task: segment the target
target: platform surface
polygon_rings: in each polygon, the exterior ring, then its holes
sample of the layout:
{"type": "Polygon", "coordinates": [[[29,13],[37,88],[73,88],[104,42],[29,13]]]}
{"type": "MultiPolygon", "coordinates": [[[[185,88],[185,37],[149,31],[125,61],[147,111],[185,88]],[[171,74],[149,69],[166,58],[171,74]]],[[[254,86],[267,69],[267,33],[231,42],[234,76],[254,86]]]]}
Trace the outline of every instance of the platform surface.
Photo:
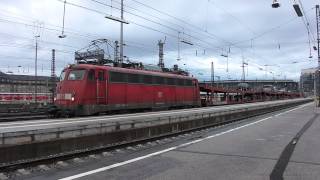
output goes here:
{"type": "Polygon", "coordinates": [[[184,140],[179,141],[159,147],[155,146],[151,148],[128,155],[125,152],[117,158],[104,157],[98,160],[71,166],[66,168],[56,169],[29,176],[28,179],[41,179],[45,177],[48,179],[87,179],[91,180],[106,179],[139,180],[137,179],[160,180],[164,180],[223,179],[235,179],[239,180],[258,179],[275,179],[283,177],[285,179],[320,179],[320,109],[315,107],[313,103],[309,103],[298,107],[243,122],[226,126],[210,131],[203,136],[190,138],[188,141],[184,140]]]}

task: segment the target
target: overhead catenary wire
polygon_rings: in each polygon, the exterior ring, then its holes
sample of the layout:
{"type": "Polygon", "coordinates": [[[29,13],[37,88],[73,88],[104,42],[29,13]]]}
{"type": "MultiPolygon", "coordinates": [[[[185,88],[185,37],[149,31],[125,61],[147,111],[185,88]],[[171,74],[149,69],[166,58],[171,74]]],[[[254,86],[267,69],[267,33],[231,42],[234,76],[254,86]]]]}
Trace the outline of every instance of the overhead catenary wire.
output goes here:
{"type": "MultiPolygon", "coordinates": [[[[127,10],[124,10],[124,12],[125,12],[136,17],[140,18],[153,23],[159,25],[168,29],[176,32],[177,33],[182,31],[179,29],[174,28],[171,26],[155,21],[149,18],[144,17],[140,15],[133,13],[127,10]]],[[[188,33],[184,32],[184,35],[194,39],[200,41],[209,45],[218,49],[222,47],[215,47],[217,46],[209,42],[202,40],[202,39],[188,33]]],[[[101,5],[108,6],[109,6],[109,5],[100,1],[96,0],[90,0],[97,3],[101,5]]],[[[131,20],[130,22],[133,22],[137,24],[137,23],[131,20]]],[[[120,8],[116,8],[114,9],[118,9],[120,8]]],[[[57,0],[59,1],[61,0],[57,0]]]]}
{"type": "MultiPolygon", "coordinates": [[[[307,23],[308,26],[305,28],[308,28],[311,33],[312,37],[311,35],[313,41],[316,42],[315,34],[312,29],[312,24],[311,24],[309,19],[308,17],[308,13],[306,12],[304,7],[301,1],[302,0],[298,0],[299,3],[301,7],[302,11],[304,15],[303,17],[307,23]]],[[[311,8],[312,10],[315,8],[311,8]]]]}
{"type": "MultiPolygon", "coordinates": [[[[165,34],[166,35],[172,37],[176,39],[178,39],[177,35],[176,35],[159,30],[146,25],[143,25],[139,23],[137,23],[133,21],[128,21],[132,24],[134,24],[141,27],[154,31],[165,34]]],[[[69,2],[67,2],[67,4],[80,8],[85,9],[90,11],[95,12],[99,14],[105,15],[105,13],[95,9],[89,8],[85,6],[84,6],[69,2]]],[[[211,46],[215,46],[214,45],[203,40],[192,36],[188,35],[189,36],[203,42],[203,43],[207,43],[207,44],[211,45],[210,47],[206,47],[206,49],[210,49],[214,51],[215,51],[221,48],[220,47],[212,48],[211,46]]],[[[198,43],[193,43],[196,45],[200,47],[204,47],[204,46],[198,43]]],[[[175,30],[176,32],[180,32],[175,29],[171,28],[171,30],[175,30]]],[[[56,1],[63,2],[62,0],[58,0],[56,1]]],[[[161,25],[161,23],[154,22],[157,23],[159,25],[161,25]]]]}
{"type": "MultiPolygon", "coordinates": [[[[146,28],[146,26],[136,23],[136,25],[146,28]]],[[[149,27],[148,29],[156,30],[157,29],[151,28],[149,27]]],[[[168,33],[165,34],[170,35],[168,33]]],[[[160,32],[163,33],[165,32],[160,32]]]]}
{"type": "MultiPolygon", "coordinates": [[[[99,36],[97,35],[92,36],[94,35],[81,34],[80,32],[66,31],[69,33],[75,35],[76,38],[81,37],[88,39],[88,40],[92,40],[92,38],[96,38],[99,36]]],[[[3,19],[0,18],[0,22],[12,23],[21,25],[29,27],[33,27],[33,24],[29,24],[21,22],[9,20],[3,19]]],[[[147,47],[151,45],[148,45],[136,42],[130,41],[125,41],[126,44],[130,44],[143,46],[147,47]]],[[[60,30],[58,29],[43,27],[42,28],[49,31],[59,32],[60,30]]],[[[11,34],[7,34],[7,36],[10,36],[24,39],[28,39],[32,40],[32,39],[25,37],[21,37],[15,36],[11,34]]],[[[60,45],[62,44],[47,41],[43,41],[43,42],[53,44],[60,45]]],[[[64,44],[61,46],[69,46],[65,44],[64,44]]],[[[58,28],[61,26],[57,26],[58,28]]],[[[2,33],[0,32],[0,34],[4,34],[2,33]]],[[[41,39],[40,41],[42,41],[41,39]]]]}
{"type": "Polygon", "coordinates": [[[220,9],[226,14],[228,15],[237,21],[238,23],[244,27],[254,35],[258,34],[250,27],[242,21],[242,20],[231,13],[224,8],[220,6],[216,3],[213,1],[207,1],[209,2],[215,6],[216,7],[220,9]]]}
{"type": "MultiPolygon", "coordinates": [[[[82,32],[77,29],[73,29],[69,27],[70,28],[65,28],[65,32],[69,34],[69,33],[74,35],[76,37],[80,37],[85,38],[89,40],[101,38],[102,35],[100,34],[88,33],[82,32]]],[[[0,14],[5,14],[2,12],[6,12],[5,16],[23,21],[22,23],[23,23],[27,22],[32,23],[38,20],[34,18],[26,16],[18,16],[17,14],[13,14],[13,13],[5,10],[5,9],[0,8],[0,14]],[[14,15],[12,16],[8,16],[7,14],[12,14],[14,15]]],[[[62,28],[62,26],[51,24],[47,22],[46,21],[45,25],[53,28],[57,28],[57,29],[53,30],[57,32],[62,31],[58,29],[61,28],[62,28]]],[[[130,43],[133,44],[137,45],[150,46],[150,44],[144,44],[140,42],[130,41],[125,41],[126,44],[130,43]]],[[[13,23],[21,23],[20,21],[7,20],[13,23]]],[[[107,39],[114,40],[113,38],[107,37],[107,39]]],[[[44,29],[53,31],[51,30],[53,29],[47,29],[45,26],[44,29]]],[[[29,24],[25,26],[29,26],[32,24],[29,24]]],[[[24,25],[26,24],[22,24],[20,25],[24,25]]]]}
{"type": "MultiPolygon", "coordinates": [[[[153,30],[154,31],[160,32],[172,37],[178,38],[177,36],[164,32],[161,31],[154,28],[148,27],[148,26],[137,23],[131,21],[131,23],[135,24],[142,27],[153,30]]],[[[148,7],[154,9],[159,12],[162,12],[158,10],[157,10],[154,8],[150,6],[146,5],[148,7]]],[[[100,2],[96,0],[92,0],[90,1],[95,1],[101,3],[99,4],[103,4],[107,5],[104,3],[100,2]]],[[[78,6],[80,5],[76,6],[79,7],[87,9],[87,8],[83,6],[78,6]]],[[[96,12],[104,14],[105,13],[100,12],[96,10],[93,10],[96,12]]],[[[181,20],[188,24],[191,24],[187,22],[186,22],[183,20],[181,20]]],[[[174,19],[179,19],[173,16],[169,15],[170,16],[176,18],[174,19]]],[[[134,0],[132,1],[139,2],[135,0],[134,0]]],[[[59,0],[57,1],[61,1],[63,0],[59,0]]],[[[199,30],[203,31],[202,29],[199,30]]],[[[178,30],[175,31],[179,32],[178,30]]],[[[88,9],[89,11],[90,9],[90,8],[88,9]]],[[[180,18],[179,20],[181,21],[180,18]]],[[[193,26],[195,25],[190,25],[193,26]]],[[[74,4],[73,2],[72,4],[74,4]]],[[[143,4],[142,2],[141,4],[143,4]]],[[[166,12],[165,14],[167,14],[166,12]]]]}
{"type": "MultiPolygon", "coordinates": [[[[236,18],[240,23],[247,27],[247,29],[251,29],[249,30],[256,35],[247,40],[239,41],[234,43],[228,42],[231,45],[229,46],[234,46],[241,49],[243,51],[244,51],[242,48],[237,46],[237,44],[240,44],[245,42],[254,40],[262,37],[282,27],[283,26],[288,24],[296,20],[298,18],[296,17],[291,19],[290,19],[287,21],[269,29],[259,34],[254,32],[251,28],[243,23],[242,22],[241,20],[236,18]]],[[[141,5],[149,8],[155,11],[168,16],[172,18],[187,24],[188,25],[192,26],[190,27],[194,27],[197,29],[201,31],[203,31],[202,29],[187,22],[181,19],[171,15],[165,12],[163,12],[150,6],[140,2],[136,0],[131,0],[141,5]]],[[[229,13],[229,15],[233,16],[234,17],[233,15],[229,13]]],[[[211,34],[208,32],[204,32],[209,34],[211,34]]],[[[226,13],[228,12],[226,11],[225,11],[226,13]]],[[[261,57],[260,55],[259,57],[261,57]]]]}
{"type": "MultiPolygon", "coordinates": [[[[68,52],[66,53],[73,54],[73,52],[72,52],[68,52]]],[[[152,29],[152,30],[156,30],[157,31],[156,29],[152,29]]],[[[204,47],[203,47],[204,49],[206,48],[204,47]]],[[[48,29],[51,30],[53,29],[48,29]]]]}
{"type": "MultiPolygon", "coordinates": [[[[149,27],[147,28],[154,31],[155,31],[155,28],[149,27]]],[[[202,49],[209,49],[203,45],[201,46],[205,48],[202,49]]],[[[140,25],[142,28],[141,24],[142,26],[143,24],[136,23],[139,24],[138,27],[140,25]]],[[[167,33],[165,32],[161,31],[163,32],[159,31],[162,33],[167,33]]],[[[145,26],[143,27],[145,28],[147,27],[145,26]]],[[[174,36],[176,36],[175,34],[174,36]]]]}

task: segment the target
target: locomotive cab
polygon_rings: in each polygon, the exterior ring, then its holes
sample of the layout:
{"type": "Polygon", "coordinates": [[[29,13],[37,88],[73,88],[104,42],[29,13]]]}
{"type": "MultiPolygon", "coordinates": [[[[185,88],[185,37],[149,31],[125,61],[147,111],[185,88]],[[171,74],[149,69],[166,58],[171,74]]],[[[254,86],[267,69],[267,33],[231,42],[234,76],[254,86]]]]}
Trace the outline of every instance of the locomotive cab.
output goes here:
{"type": "Polygon", "coordinates": [[[84,65],[70,65],[62,71],[60,78],[60,82],[58,83],[56,92],[57,92],[55,99],[55,104],[57,108],[57,115],[62,114],[70,116],[78,116],[90,114],[94,114],[97,109],[91,104],[99,104],[105,102],[105,90],[106,84],[103,70],[95,69],[89,67],[84,65]]]}

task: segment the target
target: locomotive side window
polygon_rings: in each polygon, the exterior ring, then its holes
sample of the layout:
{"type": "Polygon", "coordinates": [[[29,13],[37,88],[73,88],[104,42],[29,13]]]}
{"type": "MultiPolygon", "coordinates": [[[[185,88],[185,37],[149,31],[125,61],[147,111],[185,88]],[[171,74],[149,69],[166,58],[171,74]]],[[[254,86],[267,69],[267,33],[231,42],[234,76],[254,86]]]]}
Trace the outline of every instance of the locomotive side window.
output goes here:
{"type": "Polygon", "coordinates": [[[123,73],[117,72],[110,72],[110,82],[127,82],[127,75],[123,73]]]}
{"type": "Polygon", "coordinates": [[[99,71],[98,74],[98,80],[100,81],[104,81],[105,80],[104,76],[104,72],[103,71],[99,71]]]}
{"type": "Polygon", "coordinates": [[[94,70],[89,70],[88,76],[88,80],[94,81],[95,79],[94,74],[94,70]]]}
{"type": "Polygon", "coordinates": [[[187,80],[189,79],[185,80],[185,85],[188,86],[192,86],[193,84],[192,85],[192,80],[187,80]]]}
{"type": "Polygon", "coordinates": [[[164,84],[164,77],[155,76],[154,78],[155,78],[154,84],[164,84]]]}
{"type": "Polygon", "coordinates": [[[62,81],[65,79],[66,72],[64,71],[63,70],[60,76],[59,80],[62,81]]]}
{"type": "Polygon", "coordinates": [[[143,75],[143,81],[141,81],[145,84],[147,84],[151,85],[152,83],[152,78],[153,80],[152,76],[147,75],[143,75]]]}
{"type": "Polygon", "coordinates": [[[173,78],[167,78],[167,85],[175,85],[176,83],[175,84],[175,79],[173,78]]]}
{"type": "Polygon", "coordinates": [[[142,79],[139,77],[142,77],[138,74],[128,74],[128,83],[140,83],[140,79],[142,79]]]}
{"type": "Polygon", "coordinates": [[[184,79],[177,79],[177,85],[180,86],[184,86],[184,79]]]}
{"type": "Polygon", "coordinates": [[[73,70],[71,71],[70,72],[68,78],[68,80],[82,80],[86,71],[87,70],[73,70]]]}

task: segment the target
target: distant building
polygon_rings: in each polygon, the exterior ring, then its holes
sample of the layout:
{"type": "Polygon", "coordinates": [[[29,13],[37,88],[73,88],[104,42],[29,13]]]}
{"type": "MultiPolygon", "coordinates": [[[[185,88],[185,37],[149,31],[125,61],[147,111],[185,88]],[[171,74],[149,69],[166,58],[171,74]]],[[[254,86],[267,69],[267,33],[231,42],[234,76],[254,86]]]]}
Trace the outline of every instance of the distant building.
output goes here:
{"type": "MultiPolygon", "coordinates": [[[[21,75],[7,74],[0,71],[0,93],[34,93],[35,91],[35,76],[25,75],[21,75]]],[[[52,79],[48,76],[38,76],[37,79],[37,92],[40,93],[49,93],[53,86],[52,85],[50,79],[52,79]]]]}
{"type": "Polygon", "coordinates": [[[302,69],[300,79],[300,87],[301,91],[307,95],[313,95],[314,93],[314,80],[316,69],[317,68],[309,68],[307,69],[302,69]]]}
{"type": "Polygon", "coordinates": [[[23,75],[5,74],[7,73],[0,72],[0,112],[14,112],[18,110],[25,111],[29,111],[36,108],[47,104],[53,102],[52,91],[54,87],[55,89],[57,79],[55,79],[55,82],[52,82],[51,77],[45,76],[38,76],[36,81],[35,76],[23,75]],[[37,94],[35,94],[35,83],[37,82],[37,94]]]}

